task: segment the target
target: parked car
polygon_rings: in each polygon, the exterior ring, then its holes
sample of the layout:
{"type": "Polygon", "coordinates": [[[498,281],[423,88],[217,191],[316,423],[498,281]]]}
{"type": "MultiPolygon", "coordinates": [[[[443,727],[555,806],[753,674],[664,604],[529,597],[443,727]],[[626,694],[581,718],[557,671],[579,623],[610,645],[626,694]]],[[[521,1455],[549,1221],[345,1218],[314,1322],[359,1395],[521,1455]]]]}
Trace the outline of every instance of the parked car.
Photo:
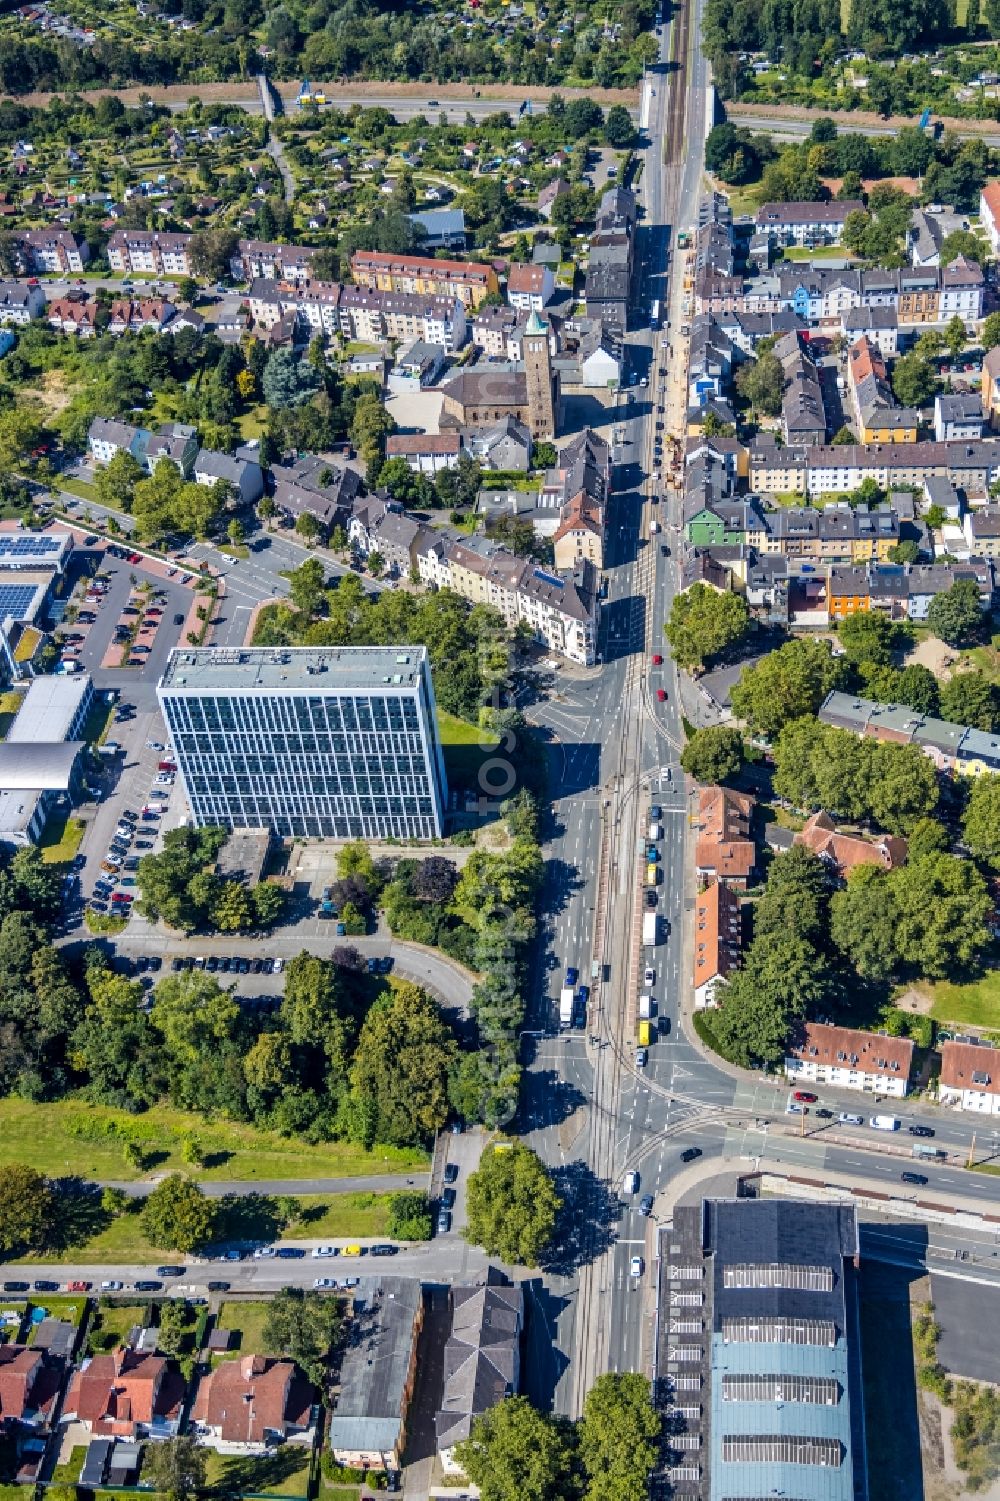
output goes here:
{"type": "Polygon", "coordinates": [[[335,1288],[338,1285],[336,1279],[327,1277],[320,1277],[313,1280],[313,1288],[316,1290],[327,1290],[335,1288]]]}
{"type": "Polygon", "coordinates": [[[171,1278],[185,1275],[186,1267],[182,1265],[172,1265],[168,1264],[157,1267],[157,1275],[164,1278],[169,1277],[171,1278]]]}
{"type": "Polygon", "coordinates": [[[934,1129],[926,1126],[913,1124],[908,1127],[908,1132],[911,1136],[925,1138],[931,1138],[936,1134],[934,1129]]]}
{"type": "Polygon", "coordinates": [[[648,1193],[642,1196],[639,1206],[639,1212],[644,1216],[649,1216],[652,1212],[654,1201],[653,1195],[648,1193]]]}
{"type": "Polygon", "coordinates": [[[88,1292],[92,1285],[90,1281],[80,1280],[73,1280],[67,1283],[67,1291],[72,1292],[88,1292]]]}
{"type": "Polygon", "coordinates": [[[34,1291],[41,1292],[57,1292],[60,1286],[59,1282],[46,1279],[35,1279],[32,1285],[34,1291]]]}
{"type": "Polygon", "coordinates": [[[681,1161],[687,1163],[697,1159],[702,1155],[702,1149],[695,1147],[691,1147],[684,1150],[681,1154],[681,1161]]]}
{"type": "Polygon", "coordinates": [[[648,1049],[642,1045],[636,1048],[634,1063],[637,1069],[644,1069],[648,1063],[648,1049]]]}
{"type": "Polygon", "coordinates": [[[438,1234],[448,1233],[451,1228],[451,1213],[447,1209],[441,1208],[438,1213],[436,1223],[436,1229],[438,1234]]]}
{"type": "Polygon", "coordinates": [[[452,1184],[456,1181],[459,1175],[459,1169],[457,1164],[453,1163],[447,1163],[444,1169],[444,1179],[445,1183],[452,1184]]]}
{"type": "Polygon", "coordinates": [[[391,1256],[397,1254],[399,1248],[393,1244],[385,1243],[380,1243],[370,1246],[369,1251],[370,1255],[375,1256],[391,1256]]]}
{"type": "Polygon", "coordinates": [[[206,1285],[209,1292],[225,1292],[230,1290],[231,1285],[228,1281],[216,1280],[209,1280],[206,1285]]]}
{"type": "Polygon", "coordinates": [[[799,1090],[794,1092],[794,1099],[799,1102],[809,1104],[816,1103],[817,1097],[813,1092],[799,1090]]]}
{"type": "Polygon", "coordinates": [[[8,1292],[25,1292],[30,1290],[30,1286],[27,1281],[4,1281],[2,1285],[3,1291],[8,1292]]]}
{"type": "Polygon", "coordinates": [[[336,1256],[340,1253],[337,1247],[332,1245],[323,1245],[312,1248],[311,1255],[314,1258],[327,1258],[336,1256]]]}
{"type": "Polygon", "coordinates": [[[158,1291],[162,1289],[162,1282],[154,1280],[144,1280],[137,1280],[133,1285],[135,1291],[140,1291],[147,1292],[158,1291]]]}

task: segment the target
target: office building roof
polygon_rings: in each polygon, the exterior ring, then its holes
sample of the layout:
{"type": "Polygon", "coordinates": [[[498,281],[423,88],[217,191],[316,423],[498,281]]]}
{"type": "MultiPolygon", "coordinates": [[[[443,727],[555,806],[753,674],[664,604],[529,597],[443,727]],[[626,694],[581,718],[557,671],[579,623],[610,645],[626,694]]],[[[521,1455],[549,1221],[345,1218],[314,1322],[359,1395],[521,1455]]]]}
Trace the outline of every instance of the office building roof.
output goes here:
{"type": "Polygon", "coordinates": [[[369,693],[416,686],[428,654],[424,646],[393,647],[279,648],[174,648],[158,686],[172,695],[202,696],[206,694],[235,695],[253,694],[326,696],[341,693],[369,693]]]}
{"type": "Polygon", "coordinates": [[[5,793],[19,793],[38,790],[69,790],[74,768],[85,743],[81,741],[40,742],[36,741],[17,743],[9,740],[0,745],[0,788],[5,793]]]}
{"type": "Polygon", "coordinates": [[[423,1305],[420,1283],[414,1279],[362,1277],[355,1292],[351,1319],[341,1367],[340,1390],[329,1424],[328,1437],[333,1450],[391,1452],[401,1438],[407,1385],[418,1322],[423,1305]]]}
{"type": "Polygon", "coordinates": [[[52,744],[65,740],[84,701],[92,691],[92,682],[88,673],[68,675],[48,675],[34,678],[7,735],[7,743],[22,742],[36,746],[46,743],[52,744]]]}

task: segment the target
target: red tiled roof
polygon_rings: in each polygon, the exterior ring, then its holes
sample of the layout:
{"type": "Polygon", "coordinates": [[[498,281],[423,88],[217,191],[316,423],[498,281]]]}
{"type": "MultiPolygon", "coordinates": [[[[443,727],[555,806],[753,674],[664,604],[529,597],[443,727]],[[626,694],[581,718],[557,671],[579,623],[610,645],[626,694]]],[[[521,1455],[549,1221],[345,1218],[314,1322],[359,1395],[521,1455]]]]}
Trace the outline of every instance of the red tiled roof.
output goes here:
{"type": "MultiPolygon", "coordinates": [[[[941,1048],[940,1085],[957,1090],[967,1090],[993,1095],[1000,1094],[1000,1051],[984,1045],[957,1041],[946,1041],[941,1048]]],[[[1000,183],[997,187],[1000,193],[1000,183]]]]}
{"type": "Polygon", "coordinates": [[[736,895],[721,882],[715,881],[697,896],[695,942],[695,987],[699,987],[717,976],[726,977],[736,965],[740,947],[739,936],[739,904],[736,895]]]}
{"type": "Polygon", "coordinates": [[[544,290],[544,274],[545,268],[539,265],[519,264],[511,265],[508,281],[508,292],[520,293],[539,294],[544,290]]]}
{"type": "Polygon", "coordinates": [[[267,1433],[285,1433],[288,1427],[307,1427],[313,1399],[312,1388],[297,1373],[294,1363],[265,1356],[248,1355],[236,1360],[225,1361],[202,1379],[192,1411],[193,1420],[219,1431],[220,1437],[231,1442],[262,1443],[267,1433]]]}
{"type": "Polygon", "coordinates": [[[995,223],[1000,223],[1000,182],[994,180],[982,189],[982,198],[989,212],[995,223]]]}
{"type": "Polygon", "coordinates": [[[805,1023],[800,1034],[801,1042],[786,1049],[789,1056],[820,1065],[852,1067],[863,1073],[894,1074],[903,1079],[908,1078],[915,1044],[909,1039],[894,1037],[821,1023],[805,1023]]]}
{"type": "Polygon", "coordinates": [[[168,1418],[179,1413],[184,1391],[183,1380],[169,1369],[167,1360],[159,1355],[119,1349],[111,1354],[94,1356],[87,1365],[74,1373],[66,1398],[65,1412],[92,1426],[95,1433],[131,1435],[135,1433],[137,1425],[150,1423],[156,1418],[168,1418]]]}
{"type": "Polygon", "coordinates": [[[749,876],[756,862],[756,847],[749,837],[750,817],[754,804],[754,798],[727,788],[711,786],[701,788],[699,794],[699,816],[700,832],[696,846],[696,864],[699,870],[713,871],[720,878],[743,879],[749,876]]]}
{"type": "Polygon", "coordinates": [[[0,1345],[0,1420],[22,1418],[29,1407],[29,1399],[43,1365],[44,1357],[40,1350],[12,1344],[0,1345]]]}
{"type": "Polygon", "coordinates": [[[859,865],[877,865],[886,870],[894,869],[905,861],[908,847],[906,839],[895,836],[883,836],[873,841],[836,832],[835,825],[827,813],[819,812],[811,817],[800,832],[795,835],[793,843],[805,846],[815,854],[832,861],[844,875],[859,865]]]}

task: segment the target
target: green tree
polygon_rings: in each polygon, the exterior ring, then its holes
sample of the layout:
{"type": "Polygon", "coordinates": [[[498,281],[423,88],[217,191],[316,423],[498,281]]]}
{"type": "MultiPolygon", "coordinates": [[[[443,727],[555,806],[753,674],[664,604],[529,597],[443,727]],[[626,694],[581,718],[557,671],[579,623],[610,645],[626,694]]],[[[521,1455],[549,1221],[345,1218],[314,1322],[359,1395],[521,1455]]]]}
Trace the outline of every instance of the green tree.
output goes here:
{"type": "Polygon", "coordinates": [[[727,1056],[746,1068],[779,1062],[794,1023],[819,1007],[827,991],[813,946],[793,937],[768,938],[750,945],[743,964],[727,984],[719,1011],[712,1019],[712,1029],[727,1056]]]}
{"type": "Polygon", "coordinates": [[[940,712],[943,719],[992,733],[998,726],[998,697],[996,689],[985,673],[979,670],[956,673],[940,687],[940,712]]]}
{"type": "Polygon", "coordinates": [[[393,1145],[413,1145],[430,1139],[443,1126],[448,1114],[448,1078],[456,1056],[456,1043],[435,1002],[415,985],[403,982],[372,1005],[361,1029],[351,1067],[351,1085],[358,1096],[364,1098],[372,1115],[374,1138],[393,1145]]]}
{"type": "Polygon", "coordinates": [[[916,822],[932,813],[939,801],[939,787],[935,767],[918,745],[899,745],[886,742],[876,744],[871,752],[869,802],[871,815],[878,824],[892,833],[906,834],[916,822]]]}
{"type": "Polygon", "coordinates": [[[910,830],[908,838],[908,855],[911,860],[923,858],[924,856],[948,851],[949,845],[948,831],[936,818],[926,817],[917,821],[910,830]]]}
{"type": "Polygon", "coordinates": [[[770,864],[764,892],[754,906],[754,940],[791,937],[819,948],[825,942],[831,887],[830,871],[823,861],[802,845],[795,846],[770,864]]]}
{"type": "Polygon", "coordinates": [[[279,410],[301,406],[319,392],[322,384],[321,376],[311,364],[292,349],[280,348],[272,351],[265,369],[262,384],[264,398],[268,405],[279,410]]]}
{"type": "Polygon", "coordinates": [[[888,665],[897,635],[896,626],[881,612],[866,611],[849,616],[838,625],[838,636],[848,660],[856,664],[864,662],[876,665],[888,665]]]}
{"type": "Polygon", "coordinates": [[[963,817],[963,831],[966,844],[974,858],[983,862],[992,869],[1000,871],[1000,776],[985,774],[974,779],[969,790],[968,801],[963,817]]]}
{"type": "Polygon", "coordinates": [[[56,1197],[47,1178],[27,1164],[13,1163],[0,1168],[0,1250],[7,1254],[20,1251],[38,1251],[44,1249],[56,1222],[58,1207],[56,1197]]]}
{"type": "Polygon", "coordinates": [[[395,421],[376,394],[367,394],[360,397],[356,403],[350,429],[350,437],[362,460],[367,464],[384,459],[386,438],[395,430],[395,421]]]}
{"type": "Polygon", "coordinates": [[[192,235],[189,247],[189,255],[192,268],[197,275],[216,282],[221,281],[230,275],[230,263],[238,248],[238,237],[235,232],[224,227],[219,227],[199,231],[192,235]]]}
{"type": "Polygon", "coordinates": [[[626,107],[622,105],[614,105],[609,110],[605,119],[605,140],[613,147],[620,150],[627,150],[634,144],[636,136],[635,125],[626,107]]]}
{"type": "Polygon", "coordinates": [[[191,1435],[179,1435],[146,1445],[143,1463],[143,1469],[149,1483],[169,1501],[189,1501],[205,1489],[207,1473],[207,1450],[191,1435]]]}
{"type": "Polygon", "coordinates": [[[469,1439],[456,1446],[456,1459],[467,1477],[478,1488],[482,1501],[564,1501],[574,1473],[575,1447],[572,1425],[537,1411],[525,1397],[515,1396],[502,1400],[474,1421],[469,1439]]]}
{"type": "Polygon", "coordinates": [[[261,881],[251,888],[249,894],[256,923],[260,928],[269,928],[275,925],[284,913],[286,902],[286,894],[280,885],[270,881],[261,881]]]}
{"type": "Polygon", "coordinates": [[[579,1452],[585,1476],[585,1501],[644,1501],[649,1492],[649,1478],[656,1464],[661,1420],[653,1404],[649,1381],[644,1375],[636,1373],[608,1373],[600,1375],[587,1394],[579,1432],[579,1452]]]}
{"type": "Polygon", "coordinates": [[[323,564],[318,558],[308,558],[296,569],[289,574],[290,594],[295,607],[311,618],[318,614],[325,598],[326,582],[323,564]]]}
{"type": "Polygon", "coordinates": [[[948,590],[936,594],[928,607],[927,618],[928,626],[938,638],[954,648],[974,644],[983,630],[983,615],[977,582],[970,578],[960,578],[955,581],[948,590]]]}
{"type": "Polygon", "coordinates": [[[939,388],[939,383],[935,369],[929,358],[918,352],[914,351],[897,359],[892,372],[892,384],[896,398],[902,405],[917,408],[926,404],[936,393],[939,388]]]}
{"type": "Polygon", "coordinates": [[[199,1252],[211,1240],[216,1224],[216,1206],[197,1185],[178,1174],[172,1174],[158,1184],[146,1198],[140,1216],[143,1232],[153,1246],[185,1253],[199,1252]]]}
{"type": "Polygon", "coordinates": [[[322,527],[316,517],[309,512],[303,512],[296,518],[295,527],[295,533],[309,543],[316,541],[322,534],[322,527]]]}
{"type": "Polygon", "coordinates": [[[552,1238],[561,1201],[556,1192],[549,1172],[535,1153],[519,1142],[497,1144],[484,1153],[477,1171],[470,1176],[467,1185],[467,1227],[463,1233],[470,1242],[481,1246],[491,1255],[497,1255],[504,1261],[534,1267],[552,1238]]]}
{"type": "Polygon", "coordinates": [[[988,351],[995,347],[1000,346],[1000,312],[994,312],[987,315],[983,322],[980,338],[984,350],[988,351]]]}
{"type": "Polygon", "coordinates": [[[699,581],[674,597],[669,620],[664,629],[675,659],[683,668],[701,668],[706,660],[718,654],[741,639],[749,629],[749,611],[744,598],[732,593],[721,593],[699,581]]]}
{"type": "Polygon", "coordinates": [[[263,1329],[263,1342],[268,1353],[286,1355],[297,1363],[311,1382],[322,1392],[326,1390],[330,1354],[341,1328],[341,1310],[337,1300],[324,1297],[319,1293],[295,1287],[285,1287],[269,1302],[263,1329]]]}
{"type": "Polygon", "coordinates": [[[99,502],[110,509],[129,512],[131,508],[136,485],[146,477],[146,471],[127,449],[119,449],[108,464],[97,468],[94,481],[99,502]]]}
{"type": "Polygon", "coordinates": [[[210,913],[210,919],[213,926],[223,932],[238,932],[251,926],[253,918],[253,908],[250,895],[242,883],[236,880],[228,880],[220,883],[210,913]]]}
{"type": "MultiPolygon", "coordinates": [[[[965,347],[967,340],[966,328],[964,319],[956,314],[949,321],[944,330],[944,339],[949,352],[953,360],[957,359],[965,347]]],[[[947,264],[943,260],[941,264],[947,264]]]]}
{"type": "Polygon", "coordinates": [[[771,740],[792,720],[816,713],[829,692],[843,685],[848,669],[842,660],[833,657],[829,642],[802,637],[789,642],[750,668],[745,669],[732,689],[731,698],[734,713],[757,733],[771,740]]]}
{"type": "Polygon", "coordinates": [[[883,980],[896,972],[901,955],[897,932],[897,915],[894,889],[887,872],[874,865],[860,865],[850,872],[845,889],[835,893],[831,901],[831,936],[835,945],[850,961],[863,978],[883,980]]]}
{"type": "Polygon", "coordinates": [[[772,350],[765,350],[753,361],[739,366],[736,377],[736,387],[739,393],[758,414],[777,417],[781,413],[784,388],[784,372],[781,362],[772,350]]]}
{"type": "Polygon", "coordinates": [[[701,783],[720,783],[736,776],[742,768],[744,761],[744,746],[742,737],[736,729],[724,726],[713,726],[694,731],[685,746],[681,759],[682,769],[701,783]]]}
{"type": "Polygon", "coordinates": [[[946,979],[979,960],[989,943],[988,921],[992,913],[992,902],[984,879],[970,862],[944,853],[907,863],[890,873],[896,904],[897,939],[903,960],[920,974],[931,979],[946,979]]]}
{"type": "Polygon", "coordinates": [[[403,1190],[390,1195],[388,1204],[389,1214],[387,1232],[395,1240],[427,1241],[432,1236],[432,1221],[429,1203],[425,1192],[403,1190]]]}

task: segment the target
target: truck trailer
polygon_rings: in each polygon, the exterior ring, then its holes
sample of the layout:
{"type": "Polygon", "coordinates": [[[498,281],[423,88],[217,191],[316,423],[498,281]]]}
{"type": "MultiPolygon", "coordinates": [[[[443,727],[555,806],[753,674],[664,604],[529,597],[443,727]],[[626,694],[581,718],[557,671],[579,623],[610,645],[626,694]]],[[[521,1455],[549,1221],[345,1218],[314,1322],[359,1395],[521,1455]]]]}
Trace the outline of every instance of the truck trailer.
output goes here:
{"type": "Polygon", "coordinates": [[[658,929],[657,914],[653,912],[647,912],[643,916],[642,941],[645,946],[654,946],[658,940],[658,929]]]}
{"type": "Polygon", "coordinates": [[[574,989],[569,986],[564,986],[560,992],[559,1013],[559,1023],[561,1029],[568,1029],[572,1026],[574,1003],[574,989]]]}

